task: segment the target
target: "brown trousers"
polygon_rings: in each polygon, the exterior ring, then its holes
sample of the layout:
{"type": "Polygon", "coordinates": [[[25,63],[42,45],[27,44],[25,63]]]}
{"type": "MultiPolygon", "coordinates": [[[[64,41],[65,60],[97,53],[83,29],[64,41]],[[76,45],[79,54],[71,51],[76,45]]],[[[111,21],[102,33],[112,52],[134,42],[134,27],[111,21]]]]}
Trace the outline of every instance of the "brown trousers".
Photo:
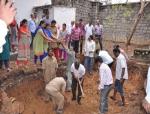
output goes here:
{"type": "Polygon", "coordinates": [[[48,87],[47,86],[46,91],[50,96],[52,100],[54,107],[56,110],[56,114],[63,114],[64,100],[64,96],[58,91],[53,87],[48,87]]]}

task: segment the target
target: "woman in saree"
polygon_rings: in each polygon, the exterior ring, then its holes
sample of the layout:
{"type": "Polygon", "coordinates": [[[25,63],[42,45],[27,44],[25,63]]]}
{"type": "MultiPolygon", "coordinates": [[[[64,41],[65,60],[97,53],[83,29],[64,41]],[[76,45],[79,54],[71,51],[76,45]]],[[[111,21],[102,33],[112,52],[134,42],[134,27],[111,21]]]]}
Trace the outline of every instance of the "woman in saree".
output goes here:
{"type": "Polygon", "coordinates": [[[23,19],[20,24],[18,38],[18,54],[17,61],[17,65],[21,65],[26,66],[28,63],[30,59],[30,33],[28,27],[27,20],[25,19],[23,19]]]}
{"type": "Polygon", "coordinates": [[[48,42],[52,42],[52,40],[45,34],[44,30],[46,26],[46,23],[43,21],[41,21],[35,33],[35,36],[33,41],[33,45],[34,59],[34,63],[37,64],[38,57],[40,60],[41,65],[42,63],[42,61],[47,55],[48,42]]]}

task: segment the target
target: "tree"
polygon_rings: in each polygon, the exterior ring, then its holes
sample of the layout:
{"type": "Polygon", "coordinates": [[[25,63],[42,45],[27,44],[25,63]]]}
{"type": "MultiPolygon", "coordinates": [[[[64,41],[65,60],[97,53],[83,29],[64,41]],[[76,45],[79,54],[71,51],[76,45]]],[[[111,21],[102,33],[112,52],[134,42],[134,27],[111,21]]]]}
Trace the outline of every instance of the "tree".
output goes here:
{"type": "Polygon", "coordinates": [[[137,16],[137,18],[136,18],[130,33],[129,32],[129,36],[127,38],[127,46],[131,44],[130,43],[134,34],[136,30],[136,28],[138,24],[143,16],[145,7],[150,3],[148,2],[147,2],[144,0],[140,0],[141,4],[141,6],[137,16]]]}

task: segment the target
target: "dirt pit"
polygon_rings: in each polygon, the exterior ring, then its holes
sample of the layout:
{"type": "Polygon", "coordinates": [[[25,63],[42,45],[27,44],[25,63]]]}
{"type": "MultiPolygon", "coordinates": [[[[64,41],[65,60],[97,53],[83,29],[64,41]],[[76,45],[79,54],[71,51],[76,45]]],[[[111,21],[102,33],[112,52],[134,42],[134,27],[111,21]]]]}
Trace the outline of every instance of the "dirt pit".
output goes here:
{"type": "MultiPolygon", "coordinates": [[[[7,93],[9,97],[13,97],[24,105],[24,110],[22,114],[55,114],[53,110],[51,101],[47,102],[46,103],[43,99],[44,85],[45,87],[42,77],[42,73],[35,73],[31,74],[27,77],[14,86],[8,88],[6,92],[7,93]]],[[[136,67],[136,65],[132,63],[129,66],[129,79],[125,84],[125,92],[126,106],[124,107],[120,107],[119,108],[118,103],[120,100],[119,94],[116,101],[111,101],[113,100],[109,99],[109,110],[108,114],[146,114],[141,105],[141,103],[144,98],[145,94],[143,85],[144,83],[144,79],[145,73],[143,73],[144,70],[140,67],[136,67]]],[[[85,78],[84,85],[85,98],[81,101],[82,105],[78,105],[76,101],[71,101],[72,96],[71,92],[68,92],[68,99],[70,99],[70,104],[65,105],[65,107],[64,114],[98,114],[99,102],[99,95],[97,89],[98,85],[97,82],[99,77],[98,76],[98,72],[95,71],[92,77],[87,75],[85,78]]],[[[112,90],[109,96],[113,95],[113,90],[112,90]]],[[[21,77],[23,76],[22,74],[21,77]]]]}

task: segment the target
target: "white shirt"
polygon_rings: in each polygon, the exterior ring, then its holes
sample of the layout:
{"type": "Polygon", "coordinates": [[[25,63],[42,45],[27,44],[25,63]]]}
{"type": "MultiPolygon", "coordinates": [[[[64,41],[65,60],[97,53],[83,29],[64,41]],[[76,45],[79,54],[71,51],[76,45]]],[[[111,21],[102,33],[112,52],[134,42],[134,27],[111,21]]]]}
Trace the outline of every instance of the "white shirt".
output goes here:
{"type": "Polygon", "coordinates": [[[93,35],[93,32],[94,28],[92,24],[90,27],[88,23],[85,27],[85,33],[86,31],[85,37],[86,35],[86,41],[88,39],[90,35],[93,35]]]}
{"type": "Polygon", "coordinates": [[[100,65],[99,72],[100,80],[99,89],[98,87],[99,90],[104,89],[104,86],[107,85],[113,84],[113,79],[111,70],[107,64],[103,63],[100,65]]]}
{"type": "Polygon", "coordinates": [[[0,18],[0,54],[3,50],[3,45],[7,42],[5,40],[5,36],[6,36],[8,31],[6,23],[2,20],[0,18]]]}
{"type": "Polygon", "coordinates": [[[150,66],[148,72],[147,76],[147,80],[146,93],[146,97],[145,98],[148,103],[150,103],[150,66]]]}
{"type": "Polygon", "coordinates": [[[95,25],[94,31],[96,35],[102,35],[103,33],[103,25],[95,25]]]}
{"type": "Polygon", "coordinates": [[[91,41],[88,40],[85,45],[84,52],[85,50],[85,56],[94,57],[94,53],[95,49],[96,46],[95,41],[91,40],[91,41]]]}
{"type": "Polygon", "coordinates": [[[116,79],[120,80],[121,79],[122,69],[123,68],[125,68],[125,72],[123,78],[124,79],[128,79],[128,75],[127,64],[126,59],[123,54],[119,53],[121,54],[117,57],[116,62],[116,79]]]}
{"type": "Polygon", "coordinates": [[[103,50],[99,52],[99,56],[102,58],[104,63],[108,65],[109,64],[113,62],[113,58],[111,57],[107,51],[103,50]]]}
{"type": "Polygon", "coordinates": [[[85,68],[81,63],[80,65],[78,69],[79,70],[75,69],[75,67],[74,62],[71,67],[71,72],[75,74],[73,75],[78,78],[82,78],[83,76],[84,74],[85,76],[85,68]]]}
{"type": "Polygon", "coordinates": [[[36,28],[36,24],[34,20],[30,19],[29,22],[29,28],[30,32],[35,33],[37,26],[36,28]]]}

